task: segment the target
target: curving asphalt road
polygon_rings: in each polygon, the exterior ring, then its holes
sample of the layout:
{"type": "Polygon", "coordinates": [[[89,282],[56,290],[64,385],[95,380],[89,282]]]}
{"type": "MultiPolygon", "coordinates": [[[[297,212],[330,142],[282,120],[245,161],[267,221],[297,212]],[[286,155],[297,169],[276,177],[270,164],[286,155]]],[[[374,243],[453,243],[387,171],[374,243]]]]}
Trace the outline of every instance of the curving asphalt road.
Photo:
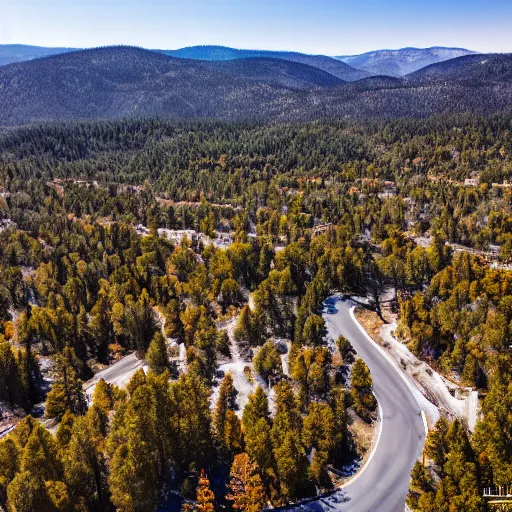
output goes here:
{"type": "Polygon", "coordinates": [[[371,458],[358,475],[343,488],[346,502],[336,503],[334,499],[327,499],[308,504],[301,510],[320,511],[334,510],[356,512],[403,512],[410,479],[410,472],[415,461],[421,456],[425,438],[425,429],[420,409],[409,388],[391,361],[386,358],[376,345],[365,336],[353,319],[350,311],[353,306],[350,302],[338,300],[334,305],[338,312],[331,314],[323,314],[330,334],[335,340],[340,333],[350,341],[360,357],[367,363],[372,375],[375,394],[380,406],[383,421],[379,439],[371,458]]]}

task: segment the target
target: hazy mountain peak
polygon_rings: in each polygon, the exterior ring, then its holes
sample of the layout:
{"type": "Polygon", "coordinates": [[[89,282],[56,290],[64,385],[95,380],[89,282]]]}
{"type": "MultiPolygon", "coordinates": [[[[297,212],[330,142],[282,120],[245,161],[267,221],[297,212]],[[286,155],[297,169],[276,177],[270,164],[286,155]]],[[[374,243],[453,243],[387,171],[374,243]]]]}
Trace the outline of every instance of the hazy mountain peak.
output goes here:
{"type": "Polygon", "coordinates": [[[409,47],[398,49],[386,49],[367,52],[359,55],[343,56],[335,57],[338,59],[356,68],[367,72],[372,75],[386,75],[398,77],[404,76],[408,74],[430,65],[463,56],[478,53],[471,50],[460,48],[435,46],[428,48],[419,48],[409,47]]]}

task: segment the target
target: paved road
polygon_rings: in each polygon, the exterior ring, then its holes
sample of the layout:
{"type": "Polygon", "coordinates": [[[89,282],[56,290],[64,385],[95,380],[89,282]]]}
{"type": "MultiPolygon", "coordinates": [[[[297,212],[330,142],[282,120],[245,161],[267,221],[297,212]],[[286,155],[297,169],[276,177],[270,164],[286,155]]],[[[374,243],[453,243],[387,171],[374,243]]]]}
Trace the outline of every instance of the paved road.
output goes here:
{"type": "Polygon", "coordinates": [[[144,366],[144,361],[137,358],[136,354],[132,353],[122,358],[122,359],[99,372],[90,380],[84,383],[83,387],[87,394],[87,395],[92,396],[96,383],[101,379],[103,379],[109,383],[115,384],[121,387],[127,384],[132,376],[136,371],[144,366]]]}
{"type": "Polygon", "coordinates": [[[336,503],[332,500],[318,501],[303,508],[313,511],[335,510],[355,512],[403,512],[410,478],[410,472],[415,461],[421,456],[425,437],[425,430],[420,410],[410,390],[390,361],[384,357],[377,347],[367,339],[352,319],[350,313],[351,303],[338,301],[335,305],[337,313],[324,315],[331,336],[335,338],[341,333],[350,340],[358,354],[362,357],[369,367],[373,378],[375,394],[382,410],[383,420],[380,438],[371,460],[354,481],[343,488],[347,501],[343,503],[336,503]]]}

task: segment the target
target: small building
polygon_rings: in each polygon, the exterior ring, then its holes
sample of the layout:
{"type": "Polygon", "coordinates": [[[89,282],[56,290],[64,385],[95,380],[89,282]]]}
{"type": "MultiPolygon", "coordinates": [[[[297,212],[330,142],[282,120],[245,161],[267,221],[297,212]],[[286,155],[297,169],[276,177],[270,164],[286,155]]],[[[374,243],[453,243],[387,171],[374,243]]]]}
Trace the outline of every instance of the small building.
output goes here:
{"type": "Polygon", "coordinates": [[[477,187],[479,184],[479,177],[475,177],[477,178],[466,178],[464,181],[464,186],[469,187],[477,187]]]}

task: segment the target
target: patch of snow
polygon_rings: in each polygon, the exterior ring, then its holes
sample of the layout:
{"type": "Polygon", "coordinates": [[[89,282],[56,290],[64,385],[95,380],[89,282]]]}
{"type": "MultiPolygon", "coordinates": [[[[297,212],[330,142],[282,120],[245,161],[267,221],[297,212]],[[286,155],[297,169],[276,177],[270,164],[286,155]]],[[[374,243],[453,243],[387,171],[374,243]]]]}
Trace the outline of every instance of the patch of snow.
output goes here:
{"type": "Polygon", "coordinates": [[[229,247],[233,242],[234,232],[230,231],[226,232],[221,232],[219,231],[216,238],[211,238],[204,234],[191,229],[175,230],[164,228],[160,228],[157,230],[159,237],[164,237],[173,242],[174,244],[179,245],[185,237],[186,238],[192,241],[197,240],[201,241],[206,245],[214,245],[219,248],[224,249],[229,247]]]}
{"type": "MultiPolygon", "coordinates": [[[[253,378],[249,381],[244,372],[244,367],[253,365],[239,361],[241,362],[236,362],[226,363],[219,366],[218,370],[225,375],[229,373],[233,376],[233,384],[237,392],[236,400],[238,408],[236,414],[241,418],[242,413],[245,406],[247,404],[249,395],[255,391],[258,385],[266,387],[264,382],[259,377],[253,378]]],[[[219,395],[220,384],[222,380],[221,376],[212,389],[211,402],[211,408],[214,408],[219,395]]]]}
{"type": "MultiPolygon", "coordinates": [[[[234,338],[233,332],[237,322],[237,317],[234,317],[223,324],[221,328],[227,332],[230,340],[230,357],[229,362],[219,365],[218,371],[221,376],[231,372],[233,379],[233,384],[238,393],[236,401],[238,408],[236,413],[240,418],[244,408],[248,401],[249,395],[255,391],[258,385],[265,389],[269,388],[260,376],[254,375],[252,362],[245,359],[242,354],[240,347],[234,338]],[[252,373],[251,380],[248,379],[244,372],[245,367],[250,367],[252,373]]],[[[222,377],[219,377],[212,389],[211,401],[210,405],[213,410],[219,395],[219,390],[222,377]]]]}
{"type": "Polygon", "coordinates": [[[186,364],[186,347],[185,343],[180,343],[179,345],[178,343],[179,351],[179,359],[182,363],[186,364]]]}
{"type": "Polygon", "coordinates": [[[385,348],[397,365],[414,385],[415,395],[426,415],[430,427],[439,417],[441,412],[453,417],[459,417],[466,421],[470,430],[474,429],[478,416],[478,392],[452,383],[437,372],[433,368],[410,352],[406,345],[395,339],[392,334],[396,327],[396,319],[393,323],[382,326],[380,334],[387,346],[385,348]],[[466,396],[461,399],[453,396],[450,390],[459,395],[466,396]]]}
{"type": "Polygon", "coordinates": [[[286,353],[280,354],[282,367],[283,374],[289,377],[290,376],[289,369],[289,365],[288,358],[291,345],[291,341],[283,339],[279,339],[275,341],[285,346],[286,346],[286,353]]]}

